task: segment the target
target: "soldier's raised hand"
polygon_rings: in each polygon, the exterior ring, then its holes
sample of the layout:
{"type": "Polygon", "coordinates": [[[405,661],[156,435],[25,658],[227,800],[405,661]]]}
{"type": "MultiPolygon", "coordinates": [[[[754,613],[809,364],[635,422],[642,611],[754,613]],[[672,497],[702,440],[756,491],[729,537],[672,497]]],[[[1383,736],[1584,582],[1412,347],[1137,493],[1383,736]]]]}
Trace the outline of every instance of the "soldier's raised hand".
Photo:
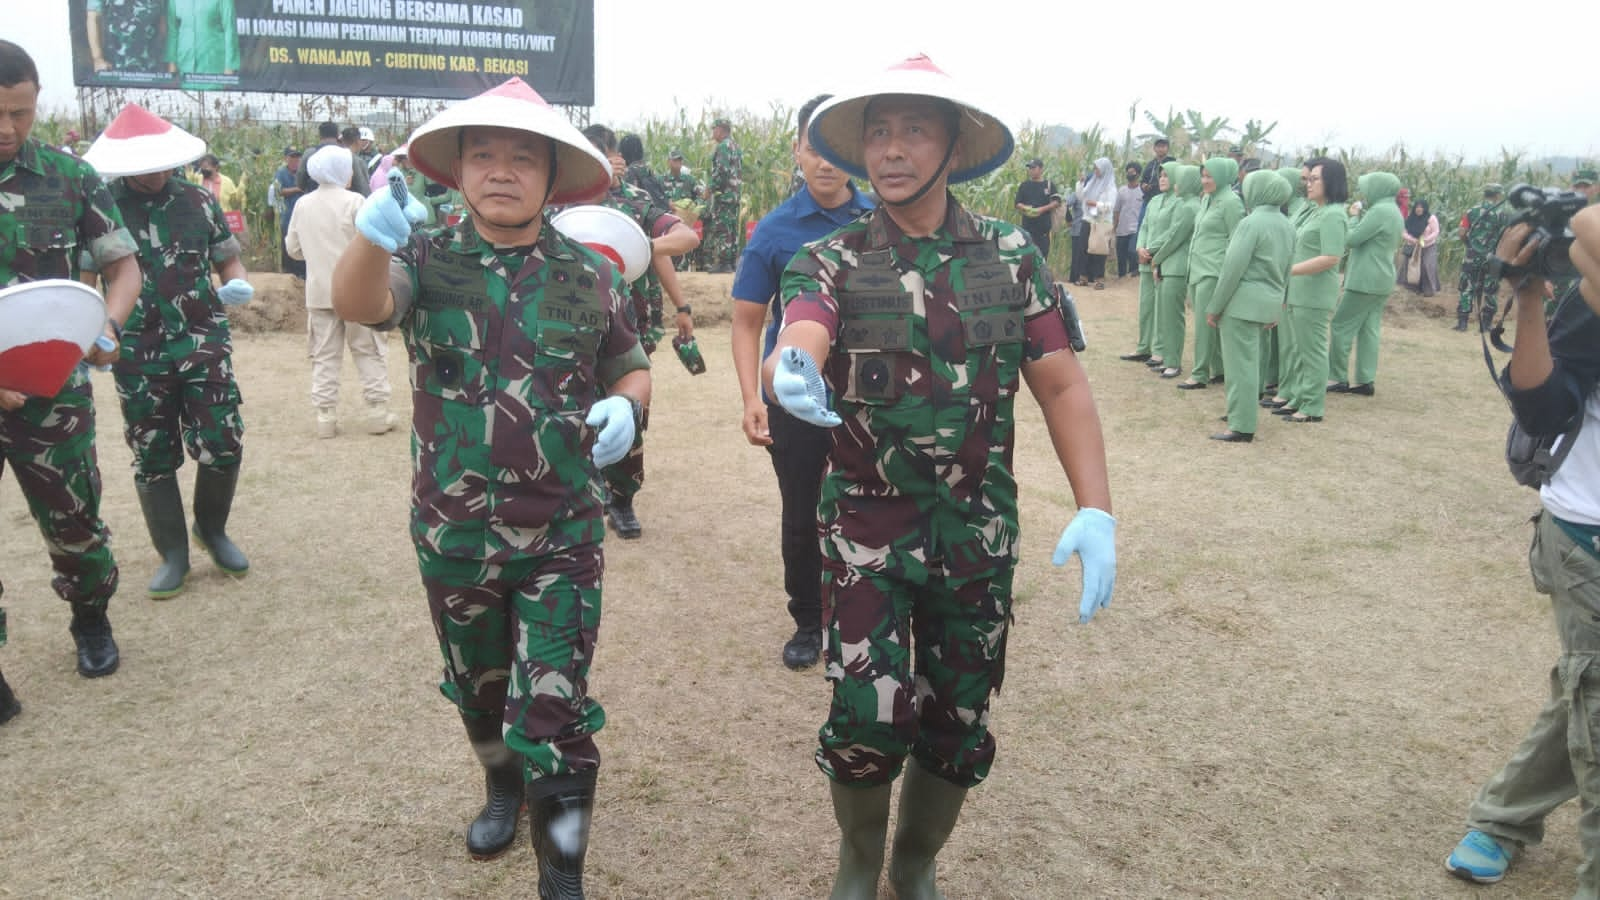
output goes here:
{"type": "Polygon", "coordinates": [[[1115,531],[1116,520],[1106,512],[1092,507],[1084,507],[1079,510],[1062,534],[1052,557],[1052,564],[1057,567],[1064,566],[1075,552],[1080,558],[1083,571],[1083,590],[1080,602],[1080,624],[1089,622],[1096,611],[1108,605],[1114,586],[1116,572],[1115,531]]]}
{"type": "Polygon", "coordinates": [[[799,347],[789,346],[780,350],[772,380],[774,397],[783,408],[798,419],[819,427],[830,428],[840,424],[841,418],[829,408],[826,388],[816,363],[809,353],[799,347]]]}
{"type": "Polygon", "coordinates": [[[585,420],[588,425],[599,430],[592,448],[591,457],[597,467],[604,468],[618,462],[627,454],[634,440],[635,428],[633,405],[629,399],[620,395],[612,395],[595,403],[585,420]]]}
{"type": "Polygon", "coordinates": [[[222,303],[226,305],[241,305],[247,303],[253,296],[254,291],[253,286],[243,279],[234,278],[219,287],[217,294],[222,303]]]}
{"type": "Polygon", "coordinates": [[[391,253],[396,252],[401,244],[408,240],[414,225],[424,222],[427,217],[426,207],[406,190],[403,173],[398,168],[389,170],[388,179],[388,190],[374,191],[362,204],[356,215],[356,227],[367,240],[391,253]]]}

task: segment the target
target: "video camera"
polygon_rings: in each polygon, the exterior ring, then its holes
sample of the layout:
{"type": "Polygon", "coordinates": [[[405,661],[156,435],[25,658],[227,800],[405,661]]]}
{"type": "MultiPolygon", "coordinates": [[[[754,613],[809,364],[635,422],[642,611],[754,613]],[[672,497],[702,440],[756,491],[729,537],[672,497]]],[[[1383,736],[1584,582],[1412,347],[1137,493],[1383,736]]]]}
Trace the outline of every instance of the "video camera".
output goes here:
{"type": "Polygon", "coordinates": [[[1519,183],[1510,190],[1506,201],[1517,213],[1505,223],[1507,229],[1518,224],[1527,223],[1534,229],[1528,240],[1540,240],[1539,248],[1526,265],[1516,267],[1501,265],[1501,277],[1517,277],[1529,274],[1535,274],[1552,279],[1565,278],[1576,274],[1569,252],[1574,236],[1569,224],[1572,216],[1584,209],[1589,200],[1582,193],[1554,188],[1539,188],[1519,183]]]}

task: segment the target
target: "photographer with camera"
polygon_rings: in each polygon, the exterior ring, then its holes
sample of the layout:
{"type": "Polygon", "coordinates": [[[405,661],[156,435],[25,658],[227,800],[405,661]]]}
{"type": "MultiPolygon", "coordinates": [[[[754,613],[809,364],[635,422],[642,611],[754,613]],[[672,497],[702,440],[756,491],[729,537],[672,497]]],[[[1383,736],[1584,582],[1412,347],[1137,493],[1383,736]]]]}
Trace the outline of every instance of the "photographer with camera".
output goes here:
{"type": "Polygon", "coordinates": [[[1562,652],[1550,674],[1550,697],[1510,761],[1483,786],[1468,811],[1468,832],[1444,863],[1449,872],[1470,882],[1498,882],[1521,847],[1542,840],[1546,815],[1571,798],[1582,797],[1578,826],[1585,859],[1578,869],[1578,897],[1600,897],[1600,665],[1600,422],[1600,308],[1600,206],[1572,214],[1564,194],[1528,188],[1543,199],[1524,194],[1523,213],[1502,235],[1491,262],[1514,287],[1518,334],[1511,362],[1499,378],[1521,428],[1535,438],[1563,435],[1551,448],[1552,461],[1539,480],[1541,508],[1528,558],[1535,589],[1550,596],[1562,652]],[[1564,294],[1547,326],[1544,311],[1544,280],[1574,266],[1582,282],[1564,294]]]}

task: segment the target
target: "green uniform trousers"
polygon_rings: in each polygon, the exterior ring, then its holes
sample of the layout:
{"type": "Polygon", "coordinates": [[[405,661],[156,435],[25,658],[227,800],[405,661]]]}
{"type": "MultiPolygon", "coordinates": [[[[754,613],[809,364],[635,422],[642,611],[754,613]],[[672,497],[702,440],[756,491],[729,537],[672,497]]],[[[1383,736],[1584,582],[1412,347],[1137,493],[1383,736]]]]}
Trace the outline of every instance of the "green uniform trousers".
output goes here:
{"type": "Polygon", "coordinates": [[[1288,306],[1278,328],[1287,330],[1282,338],[1285,344],[1279,394],[1289,400],[1289,406],[1308,416],[1322,416],[1325,408],[1330,310],[1288,306]]]}
{"type": "Polygon", "coordinates": [[[1152,354],[1155,335],[1155,327],[1157,286],[1148,267],[1141,267],[1139,274],[1138,339],[1135,350],[1135,354],[1152,354]]]}
{"type": "Polygon", "coordinates": [[[599,544],[583,544],[543,556],[519,557],[509,565],[489,565],[480,560],[446,557],[416,546],[420,571],[445,669],[439,690],[467,716],[501,718],[507,745],[525,758],[525,776],[532,778],[594,770],[601,763],[594,736],[605,724],[604,710],[587,692],[587,678],[593,658],[601,614],[602,553],[599,544]]]}
{"type": "Polygon", "coordinates": [[[1346,289],[1343,293],[1332,321],[1329,354],[1328,380],[1356,385],[1371,385],[1375,378],[1379,354],[1379,342],[1383,311],[1389,295],[1359,292],[1346,289]],[[1348,362],[1352,344],[1356,347],[1354,377],[1350,377],[1348,362]]]}
{"type": "Polygon", "coordinates": [[[1280,327],[1264,327],[1261,334],[1260,371],[1260,382],[1264,392],[1267,385],[1273,385],[1275,390],[1280,381],[1280,327]]]}
{"type": "Polygon", "coordinates": [[[1224,366],[1220,351],[1219,329],[1206,323],[1207,310],[1218,280],[1212,277],[1204,277],[1191,283],[1190,292],[1193,300],[1195,327],[1193,364],[1190,377],[1201,384],[1208,383],[1210,379],[1224,374],[1224,366]]]}
{"type": "Polygon", "coordinates": [[[1181,368],[1186,330],[1186,300],[1188,281],[1187,276],[1164,276],[1156,285],[1157,290],[1155,324],[1154,356],[1160,358],[1168,368],[1181,368]]]}
{"type": "Polygon", "coordinates": [[[109,543],[111,533],[99,516],[102,487],[95,444],[95,410],[91,385],[85,376],[78,374],[53,398],[31,398],[15,411],[0,411],[0,475],[9,466],[46,544],[54,573],[52,587],[60,597],[72,604],[104,608],[117,589],[118,571],[109,543]]]}
{"type": "Polygon", "coordinates": [[[1234,432],[1254,434],[1257,429],[1261,388],[1261,354],[1264,342],[1263,333],[1271,331],[1259,323],[1225,315],[1219,321],[1219,354],[1223,365],[1230,374],[1225,382],[1227,420],[1229,429],[1234,432]]]}
{"type": "Polygon", "coordinates": [[[1600,898],[1600,741],[1600,559],[1574,542],[1547,511],[1539,515],[1528,558],[1535,589],[1549,596],[1562,653],[1550,673],[1550,697],[1508,763],[1484,785],[1468,810],[1468,825],[1509,843],[1536,844],[1543,840],[1545,816],[1568,800],[1581,797],[1578,828],[1585,861],[1578,867],[1578,898],[1600,898]]]}

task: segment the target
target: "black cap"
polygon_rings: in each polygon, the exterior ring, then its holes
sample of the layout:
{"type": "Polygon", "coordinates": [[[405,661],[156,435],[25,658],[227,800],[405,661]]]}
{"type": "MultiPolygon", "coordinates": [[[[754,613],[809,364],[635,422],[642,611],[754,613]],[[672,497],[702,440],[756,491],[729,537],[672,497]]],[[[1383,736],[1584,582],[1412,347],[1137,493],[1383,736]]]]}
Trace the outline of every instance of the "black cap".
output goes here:
{"type": "Polygon", "coordinates": [[[1026,164],[1026,168],[1043,168],[1043,161],[1039,158],[1032,158],[1026,164]]]}
{"type": "Polygon", "coordinates": [[[297,157],[302,156],[302,152],[298,149],[292,146],[289,146],[284,148],[283,155],[286,157],[297,157]]]}
{"type": "Polygon", "coordinates": [[[1233,145],[1229,147],[1228,153],[1231,155],[1237,154],[1238,155],[1243,155],[1244,151],[1241,145],[1233,145]]]}

